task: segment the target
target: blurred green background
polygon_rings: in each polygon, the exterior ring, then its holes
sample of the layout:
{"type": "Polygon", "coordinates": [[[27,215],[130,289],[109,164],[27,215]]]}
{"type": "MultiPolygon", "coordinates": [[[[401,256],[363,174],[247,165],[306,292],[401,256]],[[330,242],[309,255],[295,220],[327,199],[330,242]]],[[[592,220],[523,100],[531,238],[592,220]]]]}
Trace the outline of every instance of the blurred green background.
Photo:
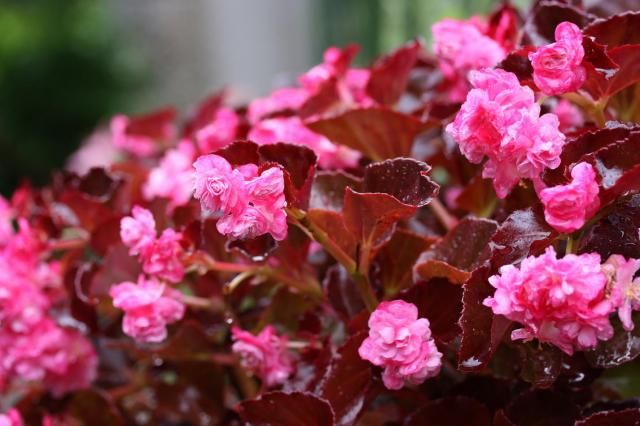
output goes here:
{"type": "MultiPolygon", "coordinates": [[[[133,5],[150,8],[171,5],[168,14],[180,12],[179,7],[193,7],[197,0],[119,0],[0,0],[0,192],[7,195],[25,178],[38,185],[46,183],[53,168],[63,167],[67,157],[95,127],[116,112],[128,112],[173,101],[152,94],[161,92],[162,79],[153,78],[155,65],[152,49],[145,49],[144,41],[133,44],[130,34],[121,30],[121,21],[129,18],[130,26],[136,27],[136,17],[128,17],[133,5]],[[118,5],[122,6],[123,13],[118,14],[118,5]]],[[[473,13],[486,13],[495,1],[489,0],[451,0],[444,2],[427,0],[308,0],[312,30],[307,67],[319,62],[324,47],[355,42],[363,45],[358,61],[364,65],[378,54],[395,47],[418,34],[429,40],[429,28],[433,22],[446,16],[465,17],[473,13]]],[[[163,32],[165,22],[152,23],[147,19],[145,25],[163,32]]],[[[273,0],[273,5],[280,8],[298,0],[273,0]]],[[[217,4],[233,0],[209,0],[217,4]]],[[[209,88],[201,88],[203,97],[209,88]]],[[[199,66],[194,61],[190,71],[199,66]]],[[[167,39],[171,40],[173,33],[168,33],[167,39]]],[[[264,93],[246,93],[250,96],[264,93]]],[[[226,46],[234,41],[225,40],[226,46]]]]}

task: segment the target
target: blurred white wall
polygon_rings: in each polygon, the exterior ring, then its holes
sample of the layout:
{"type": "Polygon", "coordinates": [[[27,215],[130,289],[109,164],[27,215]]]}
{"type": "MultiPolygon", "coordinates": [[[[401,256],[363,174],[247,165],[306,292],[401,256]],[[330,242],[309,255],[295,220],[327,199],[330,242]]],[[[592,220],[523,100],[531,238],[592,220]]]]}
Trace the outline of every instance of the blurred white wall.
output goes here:
{"type": "Polygon", "coordinates": [[[313,0],[112,0],[114,14],[123,34],[140,61],[150,67],[153,78],[148,91],[142,94],[141,109],[170,103],[183,107],[192,104],[211,92],[224,86],[231,86],[234,100],[242,101],[266,93],[284,79],[294,77],[320,59],[313,57],[313,0]]]}

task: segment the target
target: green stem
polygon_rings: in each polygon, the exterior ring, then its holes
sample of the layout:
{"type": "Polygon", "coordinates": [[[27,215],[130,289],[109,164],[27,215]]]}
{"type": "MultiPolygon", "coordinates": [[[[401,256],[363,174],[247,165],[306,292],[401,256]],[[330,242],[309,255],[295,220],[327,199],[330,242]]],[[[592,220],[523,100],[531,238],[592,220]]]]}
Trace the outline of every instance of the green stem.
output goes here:
{"type": "Polygon", "coordinates": [[[575,246],[575,242],[572,235],[570,233],[567,237],[566,243],[565,254],[569,254],[574,253],[575,246]]]}

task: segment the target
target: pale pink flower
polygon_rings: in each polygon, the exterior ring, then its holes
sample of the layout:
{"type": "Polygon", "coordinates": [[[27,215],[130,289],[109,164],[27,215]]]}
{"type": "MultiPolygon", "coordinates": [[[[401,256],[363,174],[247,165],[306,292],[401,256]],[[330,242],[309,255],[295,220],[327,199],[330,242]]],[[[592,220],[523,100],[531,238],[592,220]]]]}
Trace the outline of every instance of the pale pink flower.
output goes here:
{"type": "Polygon", "coordinates": [[[113,305],[123,310],[125,314],[123,320],[123,332],[141,342],[159,342],[165,339],[167,335],[166,326],[179,320],[183,317],[185,309],[181,293],[165,286],[154,278],[146,279],[140,275],[138,283],[124,282],[114,286],[110,289],[109,293],[113,300],[113,305]]]}
{"type": "Polygon", "coordinates": [[[429,322],[426,318],[418,318],[418,311],[415,305],[399,300],[395,300],[381,303],[371,315],[368,322],[369,330],[369,335],[363,342],[358,351],[361,358],[385,369],[382,378],[385,385],[389,389],[400,389],[406,384],[420,384],[428,378],[436,376],[440,372],[442,354],[438,350],[432,337],[429,322]]]}
{"type": "Polygon", "coordinates": [[[249,332],[240,329],[236,327],[232,327],[232,337],[234,342],[232,346],[232,351],[239,355],[242,365],[262,380],[266,387],[272,387],[284,383],[293,371],[293,363],[290,355],[287,350],[287,340],[286,336],[278,336],[275,330],[272,326],[266,326],[258,335],[254,335],[249,332]]]}
{"type": "Polygon", "coordinates": [[[0,195],[0,247],[4,246],[10,239],[13,236],[14,232],[12,224],[13,213],[11,207],[5,198],[0,195]]]}
{"type": "Polygon", "coordinates": [[[343,77],[347,71],[351,62],[357,51],[352,45],[342,49],[332,46],[325,50],[322,63],[315,66],[305,73],[299,76],[298,81],[303,88],[310,92],[316,92],[324,83],[333,78],[339,79],[343,77]]]}
{"type": "Polygon", "coordinates": [[[440,62],[440,67],[446,78],[452,82],[454,88],[450,93],[450,101],[463,101],[468,89],[466,80],[468,71],[492,67],[505,58],[507,53],[498,42],[485,35],[485,29],[478,19],[473,19],[466,21],[450,19],[441,20],[432,26],[433,41],[433,49],[440,62]]]}
{"type": "Polygon", "coordinates": [[[23,426],[24,424],[22,417],[17,409],[11,409],[4,414],[0,414],[0,426],[23,426]]]}
{"type": "Polygon", "coordinates": [[[182,261],[184,251],[180,243],[182,239],[182,234],[170,228],[163,231],[159,238],[155,239],[151,244],[147,246],[141,251],[140,256],[144,272],[174,283],[180,282],[184,276],[184,267],[182,261]]]}
{"type": "Polygon", "coordinates": [[[598,195],[599,189],[596,179],[596,174],[591,164],[583,162],[574,166],[571,171],[572,181],[568,184],[555,186],[541,190],[539,196],[544,206],[545,220],[559,232],[570,233],[582,227],[586,221],[595,214],[600,205],[598,195]]]}
{"type": "Polygon", "coordinates": [[[520,323],[523,327],[512,332],[511,338],[529,340],[535,338],[542,342],[551,343],[570,355],[576,350],[586,350],[594,347],[599,340],[609,340],[613,334],[613,329],[609,321],[609,314],[616,308],[606,296],[607,276],[602,272],[599,254],[565,255],[562,259],[558,259],[553,247],[548,247],[543,255],[537,257],[531,256],[523,260],[519,268],[512,265],[507,265],[500,268],[500,273],[489,278],[489,282],[496,290],[493,296],[484,300],[484,305],[490,307],[495,314],[504,316],[513,321],[520,323]]]}
{"type": "Polygon", "coordinates": [[[249,139],[259,144],[271,144],[279,142],[283,142],[306,146],[314,151],[318,158],[318,164],[324,168],[346,168],[356,166],[360,157],[360,153],[352,149],[334,144],[325,137],[307,128],[299,117],[283,117],[264,120],[253,126],[248,135],[249,139]]]}
{"type": "Polygon", "coordinates": [[[243,174],[237,170],[233,170],[230,164],[222,157],[212,154],[199,157],[193,165],[195,169],[194,195],[196,199],[200,200],[202,209],[213,212],[221,210],[225,212],[235,212],[239,213],[245,206],[247,197],[244,182],[245,180],[243,174]]]}
{"type": "Polygon", "coordinates": [[[255,124],[262,119],[267,118],[275,113],[287,111],[297,111],[304,103],[308,99],[309,95],[307,90],[300,88],[281,88],[273,92],[267,97],[255,99],[249,104],[247,114],[248,119],[251,124],[255,124]]]}
{"type": "Polygon", "coordinates": [[[175,207],[186,205],[192,196],[194,173],[192,165],[195,157],[195,149],[192,143],[188,140],[184,140],[174,149],[167,151],[157,167],[152,169],[143,188],[143,194],[146,200],[151,200],[157,197],[167,198],[170,201],[168,207],[171,212],[175,207]]]}
{"type": "Polygon", "coordinates": [[[529,54],[529,58],[533,67],[533,78],[535,83],[542,92],[548,95],[557,95],[578,90],[583,84],[586,78],[585,68],[581,64],[585,53],[582,43],[582,32],[575,24],[568,22],[563,22],[556,26],[555,35],[556,42],[545,46],[539,47],[536,51],[529,54]]]}
{"type": "Polygon", "coordinates": [[[82,142],[80,146],[69,158],[64,168],[79,175],[84,175],[89,172],[91,168],[103,168],[107,169],[118,160],[120,153],[119,149],[113,144],[111,133],[109,129],[105,127],[99,127],[82,142]]]}
{"type": "Polygon", "coordinates": [[[204,127],[198,130],[195,135],[198,147],[201,153],[208,153],[223,148],[234,140],[236,136],[239,123],[239,117],[232,108],[221,107],[216,111],[212,122],[204,127]]]}
{"type": "Polygon", "coordinates": [[[634,279],[635,274],[640,268],[640,259],[626,259],[620,255],[615,254],[610,256],[603,266],[603,270],[610,276],[611,282],[611,298],[615,306],[617,306],[619,319],[622,323],[625,330],[630,331],[634,329],[634,324],[632,318],[632,311],[636,310],[640,310],[640,277],[634,279]]]}
{"type": "Polygon", "coordinates": [[[154,242],[156,238],[156,224],[153,215],[150,211],[139,206],[132,207],[132,216],[127,216],[122,219],[120,223],[120,235],[123,242],[129,249],[130,255],[136,255],[140,253],[154,242]]]}
{"type": "Polygon", "coordinates": [[[579,108],[566,99],[561,99],[556,105],[553,112],[559,119],[559,130],[565,133],[574,130],[583,126],[585,121],[583,114],[579,108]]]}
{"type": "Polygon", "coordinates": [[[453,122],[447,126],[446,130],[458,143],[464,156],[474,163],[480,163],[486,156],[488,160],[483,167],[483,177],[493,179],[494,187],[498,196],[503,199],[521,178],[527,178],[538,183],[540,175],[545,168],[557,168],[561,162],[559,156],[565,143],[565,136],[558,129],[559,121],[553,113],[540,116],[540,107],[535,101],[533,93],[528,87],[521,86],[517,78],[514,74],[498,69],[486,69],[470,72],[470,80],[473,87],[453,122]]]}
{"type": "Polygon", "coordinates": [[[166,143],[174,138],[176,134],[175,119],[175,111],[168,109],[154,112],[143,116],[129,117],[121,114],[113,117],[110,124],[113,143],[118,148],[140,157],[148,156],[158,151],[159,147],[166,143]]]}

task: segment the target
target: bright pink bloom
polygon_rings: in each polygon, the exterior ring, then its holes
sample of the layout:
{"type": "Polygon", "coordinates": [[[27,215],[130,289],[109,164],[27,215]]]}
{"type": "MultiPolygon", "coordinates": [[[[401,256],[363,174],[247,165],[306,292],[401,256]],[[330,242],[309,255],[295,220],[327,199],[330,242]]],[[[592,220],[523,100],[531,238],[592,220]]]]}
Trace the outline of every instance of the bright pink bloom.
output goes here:
{"type": "Polygon", "coordinates": [[[184,251],[180,243],[182,239],[182,234],[170,228],[163,231],[159,238],[155,239],[151,244],[143,249],[140,254],[144,272],[174,283],[180,282],[184,276],[184,267],[182,263],[182,259],[184,251]]]}
{"type": "Polygon", "coordinates": [[[302,106],[309,96],[307,90],[300,88],[282,88],[276,90],[266,97],[253,100],[248,107],[247,116],[251,124],[255,124],[263,118],[267,118],[275,113],[287,111],[287,110],[296,111],[302,106]]]}
{"type": "Polygon", "coordinates": [[[14,233],[12,222],[13,214],[10,206],[6,199],[0,195],[0,247],[4,246],[10,239],[14,233]]]}
{"type": "Polygon", "coordinates": [[[173,210],[176,207],[187,204],[192,197],[194,173],[192,165],[195,157],[195,149],[192,143],[187,140],[183,140],[176,148],[166,152],[158,167],[152,169],[143,188],[144,199],[151,200],[156,197],[160,197],[169,199],[169,210],[173,210]]]}
{"type": "Polygon", "coordinates": [[[606,297],[607,276],[602,272],[599,254],[566,255],[558,260],[553,247],[548,247],[545,253],[538,257],[531,256],[523,260],[519,268],[512,265],[507,265],[500,268],[500,274],[489,277],[489,282],[496,290],[493,296],[485,299],[484,305],[490,307],[495,314],[504,316],[523,325],[523,327],[512,332],[511,338],[528,340],[536,338],[542,342],[552,343],[571,356],[575,350],[586,350],[594,347],[599,340],[607,340],[613,336],[613,329],[609,321],[609,314],[616,308],[606,297]]]}
{"type": "Polygon", "coordinates": [[[8,262],[0,261],[0,267],[4,272],[0,272],[0,324],[8,330],[14,333],[18,333],[25,332],[45,318],[50,305],[49,300],[42,291],[25,278],[16,276],[11,269],[11,264],[8,262]]]}
{"type": "Polygon", "coordinates": [[[568,22],[562,22],[556,27],[555,34],[556,42],[540,47],[529,55],[533,68],[533,78],[535,83],[542,92],[549,95],[557,95],[578,90],[584,83],[586,76],[586,71],[581,64],[585,53],[582,44],[582,32],[575,24],[568,22]]]}
{"type": "Polygon", "coordinates": [[[342,49],[332,46],[326,49],[323,55],[323,63],[319,64],[315,66],[305,73],[298,77],[298,81],[303,88],[310,92],[316,92],[326,82],[333,78],[340,79],[345,75],[357,51],[357,47],[351,45],[342,49]]]}
{"type": "Polygon", "coordinates": [[[250,131],[248,135],[249,139],[259,144],[271,144],[279,142],[284,142],[306,146],[314,151],[318,157],[318,163],[324,168],[346,168],[356,166],[360,156],[358,152],[347,147],[335,145],[325,137],[307,128],[299,117],[284,117],[264,120],[255,125],[250,131]]]}
{"type": "Polygon", "coordinates": [[[150,155],[157,152],[158,148],[174,138],[176,134],[176,129],[174,121],[176,114],[173,109],[166,109],[135,117],[128,117],[124,115],[117,115],[112,118],[111,123],[111,130],[113,142],[115,146],[132,154],[142,157],[150,155]]]}
{"type": "Polygon", "coordinates": [[[120,233],[121,239],[125,245],[129,247],[129,254],[134,255],[139,254],[156,240],[156,224],[153,215],[150,211],[139,206],[132,207],[132,216],[125,217],[121,220],[120,227],[120,233]]]}
{"type": "Polygon", "coordinates": [[[561,99],[556,105],[553,112],[558,118],[560,123],[559,126],[560,131],[564,133],[574,130],[583,126],[584,124],[584,116],[580,109],[569,101],[565,99],[561,99]]]}
{"type": "Polygon", "coordinates": [[[415,305],[399,300],[387,302],[382,302],[371,315],[368,322],[369,330],[369,337],[364,340],[359,349],[360,357],[376,365],[384,368],[383,377],[383,382],[388,389],[400,389],[406,384],[420,384],[428,378],[436,376],[440,372],[442,354],[438,350],[432,338],[428,320],[424,318],[418,319],[418,311],[415,305]]]}
{"type": "Polygon", "coordinates": [[[61,328],[47,317],[23,333],[12,333],[4,331],[0,333],[0,383],[14,381],[23,382],[42,381],[46,387],[50,389],[54,395],[59,396],[71,391],[87,388],[96,376],[97,358],[95,351],[89,341],[76,330],[61,328]]]}
{"type": "Polygon", "coordinates": [[[434,52],[440,61],[440,67],[446,78],[454,84],[454,88],[450,93],[451,101],[463,101],[468,89],[466,81],[468,71],[493,67],[506,57],[506,53],[499,43],[484,34],[484,26],[476,19],[464,21],[445,19],[433,24],[432,29],[434,43],[433,48],[434,52]]]}
{"type": "Polygon", "coordinates": [[[618,316],[625,330],[630,331],[634,329],[634,324],[632,318],[632,311],[636,310],[640,310],[640,277],[634,279],[634,276],[640,268],[640,259],[632,259],[626,260],[623,256],[614,254],[610,256],[603,266],[603,270],[610,276],[611,282],[611,298],[618,310],[618,316]]]}
{"type": "Polygon", "coordinates": [[[0,426],[22,426],[24,425],[22,417],[17,409],[11,409],[5,414],[0,414],[0,426]]]}
{"type": "Polygon", "coordinates": [[[194,194],[195,198],[200,200],[203,209],[213,212],[221,210],[225,212],[241,212],[245,205],[247,196],[244,186],[244,177],[241,172],[237,170],[233,170],[227,160],[222,157],[212,154],[199,157],[193,165],[195,169],[195,190],[194,194]]]}
{"type": "Polygon", "coordinates": [[[287,350],[287,340],[286,336],[277,336],[275,329],[271,326],[266,326],[258,335],[254,335],[248,332],[235,327],[232,328],[232,337],[234,342],[232,346],[232,351],[239,355],[243,366],[252,372],[262,380],[267,387],[272,387],[284,383],[285,381],[293,371],[293,364],[290,356],[287,350]]]}
{"type": "Polygon", "coordinates": [[[199,150],[203,153],[208,153],[223,148],[234,140],[236,136],[239,124],[239,120],[238,116],[233,109],[222,107],[216,111],[213,122],[198,130],[195,135],[199,150]]]}
{"type": "Polygon", "coordinates": [[[539,194],[541,200],[544,205],[545,220],[559,232],[570,233],[582,227],[586,221],[595,214],[600,205],[598,195],[599,189],[596,179],[596,174],[591,164],[583,162],[574,166],[571,171],[572,181],[566,185],[560,185],[544,189],[539,194]]]}
{"type": "Polygon", "coordinates": [[[108,293],[113,299],[113,306],[122,309],[125,313],[123,320],[123,332],[141,342],[159,342],[165,339],[167,335],[166,326],[181,319],[184,315],[185,307],[182,301],[181,292],[168,288],[153,278],[146,279],[140,275],[137,284],[130,282],[126,282],[113,286],[108,293]]]}
{"type": "Polygon", "coordinates": [[[540,106],[535,102],[533,92],[527,87],[521,86],[517,78],[514,74],[497,69],[493,70],[470,71],[470,81],[474,88],[468,93],[467,98],[452,123],[447,126],[446,130],[458,143],[464,156],[474,163],[480,163],[484,157],[488,158],[483,170],[483,177],[492,178],[497,195],[501,198],[505,197],[521,178],[528,178],[536,182],[544,168],[556,168],[560,163],[559,157],[565,142],[565,137],[558,129],[559,121],[553,113],[540,116],[540,106]]]}

